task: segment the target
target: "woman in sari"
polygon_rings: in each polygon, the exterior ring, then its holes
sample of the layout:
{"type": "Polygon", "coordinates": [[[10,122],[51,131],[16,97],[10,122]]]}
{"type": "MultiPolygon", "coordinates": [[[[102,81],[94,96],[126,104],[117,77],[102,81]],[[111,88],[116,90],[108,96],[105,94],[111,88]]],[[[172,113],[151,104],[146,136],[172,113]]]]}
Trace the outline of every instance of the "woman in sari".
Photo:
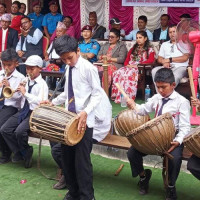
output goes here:
{"type": "MultiPolygon", "coordinates": [[[[107,42],[101,46],[101,48],[98,54],[98,58],[101,63],[106,56],[107,60],[107,61],[109,65],[108,68],[108,84],[110,87],[112,80],[112,76],[113,72],[122,67],[126,57],[127,53],[127,49],[124,43],[125,42],[120,41],[120,31],[116,29],[112,28],[110,31],[108,38],[108,42],[107,42]]],[[[98,69],[100,73],[103,72],[103,67],[98,67],[98,69]]],[[[103,79],[102,82],[103,84],[103,79]]]]}
{"type": "Polygon", "coordinates": [[[120,97],[121,93],[120,92],[115,85],[115,83],[119,83],[126,93],[131,99],[135,99],[137,91],[138,75],[138,69],[137,65],[140,64],[150,64],[154,62],[155,58],[155,53],[153,49],[154,48],[150,46],[150,43],[148,39],[147,34],[145,31],[138,31],[136,37],[136,44],[129,51],[123,67],[113,73],[113,81],[111,98],[116,102],[114,103],[120,103],[121,99],[120,97]]]}

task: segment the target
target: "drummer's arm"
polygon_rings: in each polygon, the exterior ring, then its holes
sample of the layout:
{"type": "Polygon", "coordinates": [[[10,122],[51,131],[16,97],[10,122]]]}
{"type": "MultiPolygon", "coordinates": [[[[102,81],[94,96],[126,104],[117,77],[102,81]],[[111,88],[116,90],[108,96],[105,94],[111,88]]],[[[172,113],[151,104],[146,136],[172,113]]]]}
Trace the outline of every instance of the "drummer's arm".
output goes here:
{"type": "Polygon", "coordinates": [[[179,131],[177,135],[176,135],[173,141],[179,142],[179,144],[182,144],[183,140],[183,139],[189,132],[191,127],[190,124],[190,108],[189,101],[184,101],[181,105],[179,109],[179,125],[178,123],[179,131]]]}
{"type": "Polygon", "coordinates": [[[60,105],[64,103],[65,103],[65,102],[67,98],[67,94],[64,92],[66,91],[63,92],[54,99],[52,100],[52,104],[55,105],[60,105]]]}

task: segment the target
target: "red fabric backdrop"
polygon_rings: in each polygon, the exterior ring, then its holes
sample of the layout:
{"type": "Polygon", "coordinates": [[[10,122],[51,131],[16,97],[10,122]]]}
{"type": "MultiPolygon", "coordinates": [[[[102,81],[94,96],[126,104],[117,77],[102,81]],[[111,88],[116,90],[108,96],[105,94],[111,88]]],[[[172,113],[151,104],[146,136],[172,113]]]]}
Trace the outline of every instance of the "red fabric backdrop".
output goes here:
{"type": "Polygon", "coordinates": [[[199,21],[199,8],[189,8],[181,7],[183,8],[175,7],[168,7],[168,14],[170,15],[171,21],[170,19],[170,24],[177,24],[180,20],[179,16],[186,13],[189,14],[190,14],[190,15],[195,21],[199,21]]]}
{"type": "Polygon", "coordinates": [[[81,23],[80,18],[81,20],[80,11],[80,0],[62,0],[62,5],[63,15],[67,16],[68,15],[72,17],[74,21],[73,24],[75,28],[76,34],[76,38],[79,38],[80,36],[80,32],[81,28],[80,25],[81,23]]]}
{"type": "Polygon", "coordinates": [[[133,7],[126,7],[122,6],[122,0],[110,0],[110,12],[109,19],[114,18],[112,17],[117,17],[122,21],[121,26],[126,32],[126,34],[133,30],[133,7]]]}

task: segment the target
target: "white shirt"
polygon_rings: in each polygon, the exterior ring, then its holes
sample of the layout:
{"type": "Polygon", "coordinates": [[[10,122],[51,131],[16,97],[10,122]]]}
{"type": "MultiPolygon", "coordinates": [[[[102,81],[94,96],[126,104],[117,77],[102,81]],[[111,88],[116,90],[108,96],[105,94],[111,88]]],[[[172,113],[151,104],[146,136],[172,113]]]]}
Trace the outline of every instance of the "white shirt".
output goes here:
{"type": "MultiPolygon", "coordinates": [[[[162,43],[161,47],[160,48],[159,54],[158,55],[166,59],[167,58],[173,57],[172,58],[181,56],[185,55],[180,51],[178,49],[176,44],[177,43],[173,44],[169,41],[162,43]]],[[[189,59],[185,62],[180,63],[174,62],[173,61],[170,65],[174,66],[175,67],[188,66],[189,59]]]]}
{"type": "Polygon", "coordinates": [[[55,50],[55,48],[53,48],[53,41],[48,49],[47,52],[49,56],[49,59],[59,59],[60,57],[56,52],[55,50]],[[52,50],[52,48],[54,49],[52,50]],[[53,51],[51,52],[51,50],[53,51]],[[50,52],[51,52],[51,53],[50,52]],[[50,53],[50,54],[49,53],[50,53]]]}
{"type": "MultiPolygon", "coordinates": [[[[6,77],[10,80],[8,80],[10,84],[11,89],[16,90],[21,82],[25,79],[24,75],[20,73],[15,69],[12,74],[8,77],[6,77]]],[[[22,97],[21,93],[15,92],[12,97],[8,99],[8,98],[5,99],[4,104],[4,105],[8,106],[12,106],[17,108],[20,109],[21,107],[21,103],[22,97]]],[[[0,81],[1,83],[4,78],[4,70],[1,70],[0,73],[0,81]]],[[[0,95],[2,92],[2,86],[0,89],[0,95]]]]}
{"type": "Polygon", "coordinates": [[[108,98],[104,90],[102,89],[101,88],[101,93],[102,97],[101,101],[98,105],[95,110],[95,123],[93,131],[93,139],[97,140],[99,142],[103,140],[105,138],[109,131],[111,127],[112,111],[112,107],[108,98]]]}
{"type": "Polygon", "coordinates": [[[8,27],[6,30],[2,29],[2,53],[5,49],[3,48],[5,48],[6,36],[8,29],[8,27]]]}
{"type": "MultiPolygon", "coordinates": [[[[87,124],[89,128],[94,127],[95,122],[94,111],[97,106],[100,102],[102,98],[101,93],[101,89],[100,82],[97,70],[98,69],[94,66],[88,61],[80,56],[77,62],[72,70],[72,81],[73,89],[75,100],[76,113],[79,113],[84,110],[87,114],[88,115],[87,120],[87,124]]],[[[52,104],[57,105],[61,104],[65,102],[65,106],[67,110],[68,106],[68,81],[69,67],[71,67],[67,65],[66,78],[64,90],[57,98],[53,99],[52,104]]]]}
{"type": "MultiPolygon", "coordinates": [[[[167,98],[171,98],[170,99],[163,107],[162,112],[163,114],[168,112],[173,115],[175,115],[173,118],[174,124],[176,129],[179,130],[178,134],[175,136],[174,141],[178,141],[181,144],[183,141],[184,136],[188,134],[190,130],[191,126],[190,125],[190,105],[188,100],[179,94],[175,91],[167,98]]],[[[159,111],[162,104],[162,99],[163,97],[159,94],[157,94],[153,96],[153,97],[149,99],[147,103],[139,105],[137,103],[137,107],[139,110],[138,114],[143,115],[155,111],[159,111]],[[158,105],[158,110],[157,108],[158,105]]]]}
{"type": "Polygon", "coordinates": [[[25,101],[26,98],[28,101],[30,110],[34,110],[39,104],[40,102],[44,100],[48,100],[48,88],[47,84],[40,74],[36,79],[32,80],[30,80],[30,86],[34,84],[35,80],[36,82],[36,83],[32,88],[31,93],[28,93],[28,81],[27,83],[25,89],[26,87],[26,92],[23,99],[21,106],[23,108],[25,101]]]}

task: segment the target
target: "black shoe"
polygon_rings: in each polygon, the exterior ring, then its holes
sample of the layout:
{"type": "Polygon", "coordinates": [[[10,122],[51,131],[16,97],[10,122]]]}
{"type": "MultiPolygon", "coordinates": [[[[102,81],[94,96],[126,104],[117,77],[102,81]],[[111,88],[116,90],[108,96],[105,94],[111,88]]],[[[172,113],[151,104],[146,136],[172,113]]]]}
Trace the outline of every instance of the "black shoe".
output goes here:
{"type": "Polygon", "coordinates": [[[145,172],[145,176],[144,178],[140,178],[140,181],[138,182],[139,188],[139,193],[142,195],[144,195],[148,193],[149,186],[149,182],[152,174],[152,171],[150,169],[146,169],[145,172]]]}
{"type": "Polygon", "coordinates": [[[168,187],[166,191],[166,200],[176,200],[177,198],[176,190],[175,186],[173,187],[168,187]]]}
{"type": "Polygon", "coordinates": [[[73,197],[71,196],[69,192],[68,191],[63,200],[79,200],[81,198],[73,197]]]}
{"type": "Polygon", "coordinates": [[[53,189],[61,190],[62,189],[66,188],[66,183],[64,175],[62,175],[59,181],[58,183],[57,181],[57,183],[53,185],[53,189]]]}
{"type": "Polygon", "coordinates": [[[24,160],[20,152],[18,152],[15,154],[14,155],[12,158],[12,163],[17,163],[23,160],[24,160]]]}
{"type": "Polygon", "coordinates": [[[1,158],[0,159],[0,164],[5,164],[11,161],[10,157],[11,155],[12,154],[6,155],[8,154],[2,154],[1,158]]]}
{"type": "Polygon", "coordinates": [[[26,151],[25,158],[24,156],[25,163],[24,164],[25,168],[29,168],[32,167],[32,160],[33,148],[31,145],[26,151]]]}

